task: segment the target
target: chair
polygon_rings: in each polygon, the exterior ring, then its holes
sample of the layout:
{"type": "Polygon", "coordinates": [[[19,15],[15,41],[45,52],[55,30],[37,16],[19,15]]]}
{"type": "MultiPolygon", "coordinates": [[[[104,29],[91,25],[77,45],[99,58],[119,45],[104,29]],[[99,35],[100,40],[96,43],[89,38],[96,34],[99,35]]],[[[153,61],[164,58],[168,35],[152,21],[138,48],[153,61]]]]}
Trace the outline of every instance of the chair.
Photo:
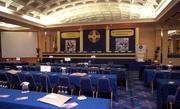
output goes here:
{"type": "Polygon", "coordinates": [[[38,91],[42,91],[42,87],[41,76],[43,74],[36,72],[34,73],[32,73],[32,75],[34,79],[34,81],[36,85],[36,90],[38,91]]]}
{"type": "Polygon", "coordinates": [[[43,89],[47,90],[45,91],[48,92],[48,88],[50,87],[50,82],[48,77],[47,74],[43,74],[42,73],[41,78],[42,89],[43,89]]]}
{"type": "Polygon", "coordinates": [[[98,79],[97,88],[96,97],[98,97],[98,94],[101,93],[110,93],[111,99],[111,107],[112,107],[113,93],[112,88],[110,82],[111,81],[107,78],[100,78],[98,79]]]}
{"type": "Polygon", "coordinates": [[[176,73],[171,73],[171,79],[180,79],[180,73],[178,72],[176,73]]]}
{"type": "Polygon", "coordinates": [[[70,90],[72,96],[74,89],[74,85],[73,87],[70,83],[69,77],[63,76],[62,75],[59,79],[59,90],[65,90],[65,91],[70,90]],[[62,88],[63,89],[61,89],[61,88],[62,88]]]}
{"type": "Polygon", "coordinates": [[[164,77],[164,73],[162,72],[155,72],[153,80],[151,82],[151,90],[153,94],[154,88],[154,83],[156,83],[156,80],[159,79],[163,79],[164,77]]]}
{"type": "Polygon", "coordinates": [[[23,82],[27,79],[25,79],[25,75],[24,72],[20,72],[22,73],[17,73],[18,78],[21,84],[23,82]]]}
{"type": "Polygon", "coordinates": [[[25,74],[25,77],[26,81],[30,83],[29,86],[32,90],[36,89],[37,91],[36,83],[35,85],[34,79],[32,75],[28,73],[29,74],[25,74]]]}
{"type": "Polygon", "coordinates": [[[19,75],[15,74],[6,73],[6,77],[10,88],[14,88],[18,87],[20,82],[19,81],[18,76],[19,75]]]}
{"type": "Polygon", "coordinates": [[[167,106],[168,109],[168,102],[170,106],[170,109],[173,109],[173,105],[176,103],[180,103],[180,88],[179,86],[176,90],[176,91],[175,95],[168,95],[167,100],[168,101],[167,106]]]}
{"type": "Polygon", "coordinates": [[[53,92],[56,87],[57,85],[58,87],[58,81],[59,83],[58,78],[59,80],[59,75],[56,73],[49,73],[48,76],[50,84],[51,91],[53,92]]]}
{"type": "Polygon", "coordinates": [[[79,94],[80,96],[82,92],[83,94],[86,93],[92,92],[93,98],[94,96],[95,90],[96,89],[92,87],[92,83],[90,78],[88,77],[82,77],[80,81],[80,87],[79,94]]]}

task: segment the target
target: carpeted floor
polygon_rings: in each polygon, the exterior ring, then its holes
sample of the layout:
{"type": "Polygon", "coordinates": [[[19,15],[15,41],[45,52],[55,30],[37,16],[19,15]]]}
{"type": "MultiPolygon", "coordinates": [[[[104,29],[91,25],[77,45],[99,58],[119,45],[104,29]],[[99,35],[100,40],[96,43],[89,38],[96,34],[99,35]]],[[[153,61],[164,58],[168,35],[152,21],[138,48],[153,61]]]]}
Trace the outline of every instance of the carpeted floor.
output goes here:
{"type": "Polygon", "coordinates": [[[144,87],[143,82],[144,81],[140,81],[138,77],[138,72],[134,71],[129,71],[128,74],[128,89],[127,91],[125,87],[119,87],[119,92],[120,98],[118,102],[113,102],[113,108],[111,109],[156,109],[156,93],[152,94],[151,91],[151,89],[144,87]]]}

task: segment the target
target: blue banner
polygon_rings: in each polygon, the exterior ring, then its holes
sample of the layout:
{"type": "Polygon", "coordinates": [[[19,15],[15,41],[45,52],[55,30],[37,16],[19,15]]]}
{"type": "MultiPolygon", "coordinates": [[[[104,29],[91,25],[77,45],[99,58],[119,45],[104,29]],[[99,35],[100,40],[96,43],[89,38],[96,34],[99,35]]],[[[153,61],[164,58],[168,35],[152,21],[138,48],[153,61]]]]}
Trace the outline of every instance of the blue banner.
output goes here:
{"type": "Polygon", "coordinates": [[[104,29],[94,29],[92,30],[84,30],[83,33],[84,38],[83,39],[84,51],[90,51],[88,52],[93,51],[105,51],[106,49],[106,30],[104,29]]]}

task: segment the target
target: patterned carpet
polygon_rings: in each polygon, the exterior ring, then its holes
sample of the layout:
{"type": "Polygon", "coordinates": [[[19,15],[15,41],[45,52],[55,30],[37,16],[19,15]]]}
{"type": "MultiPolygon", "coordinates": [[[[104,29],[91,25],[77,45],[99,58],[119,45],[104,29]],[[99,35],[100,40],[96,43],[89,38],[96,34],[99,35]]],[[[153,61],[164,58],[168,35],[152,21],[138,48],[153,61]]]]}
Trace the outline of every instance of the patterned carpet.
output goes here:
{"type": "Polygon", "coordinates": [[[119,87],[119,92],[120,98],[118,102],[113,102],[113,108],[111,109],[156,109],[156,93],[152,94],[151,91],[151,89],[149,89],[145,87],[144,88],[143,81],[140,81],[138,77],[138,72],[132,71],[127,72],[129,73],[128,78],[128,88],[127,92],[125,87],[119,87]]]}

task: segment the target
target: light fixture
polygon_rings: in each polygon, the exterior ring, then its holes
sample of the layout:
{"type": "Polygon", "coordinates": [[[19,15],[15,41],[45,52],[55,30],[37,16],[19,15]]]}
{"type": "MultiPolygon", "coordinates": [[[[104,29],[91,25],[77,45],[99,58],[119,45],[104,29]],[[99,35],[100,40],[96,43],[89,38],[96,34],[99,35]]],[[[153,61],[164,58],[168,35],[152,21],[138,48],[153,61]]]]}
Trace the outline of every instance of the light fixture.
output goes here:
{"type": "Polygon", "coordinates": [[[12,14],[13,13],[10,9],[0,6],[0,11],[5,13],[12,14]]]}
{"type": "Polygon", "coordinates": [[[15,25],[3,22],[0,22],[0,26],[2,26],[8,28],[17,28],[22,26],[16,25],[15,25]]]}

